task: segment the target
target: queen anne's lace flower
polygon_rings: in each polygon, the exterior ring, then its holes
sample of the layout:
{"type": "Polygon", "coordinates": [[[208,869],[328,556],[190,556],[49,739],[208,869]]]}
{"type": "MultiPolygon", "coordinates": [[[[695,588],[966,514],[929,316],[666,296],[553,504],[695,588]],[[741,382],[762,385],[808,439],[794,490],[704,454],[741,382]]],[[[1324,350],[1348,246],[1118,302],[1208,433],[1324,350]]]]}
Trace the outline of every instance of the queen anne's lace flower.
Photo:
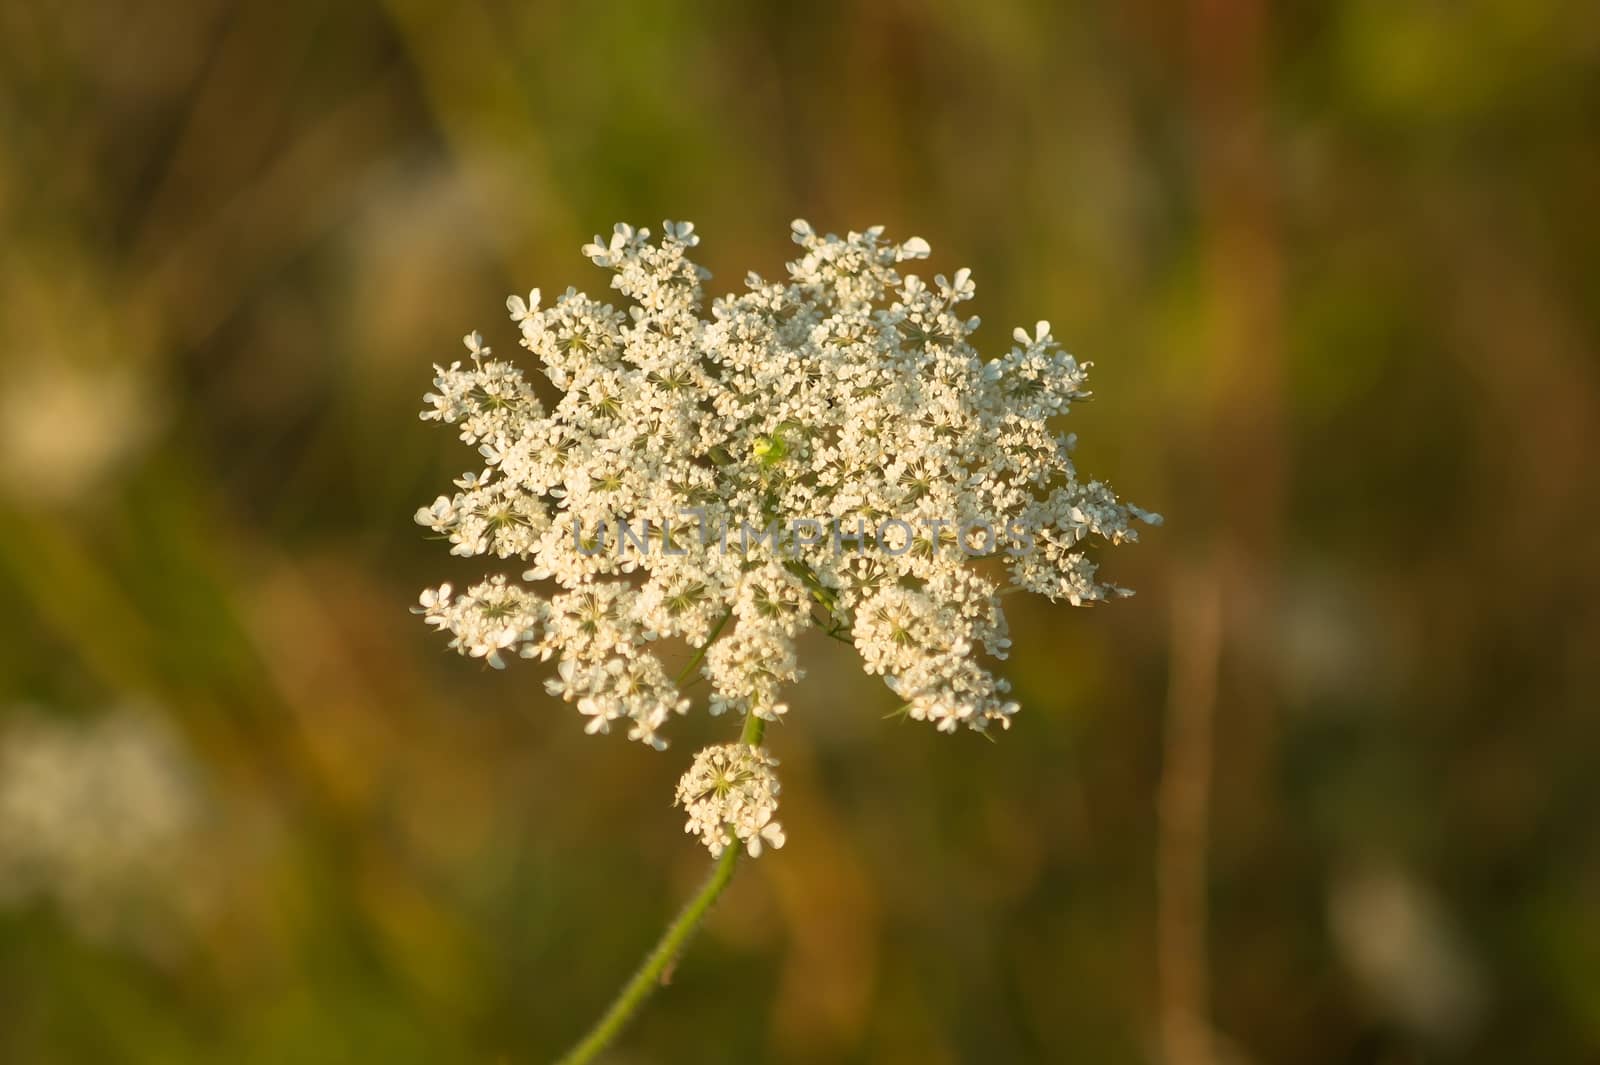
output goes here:
{"type": "Polygon", "coordinates": [[[663,747],[662,726],[689,705],[657,652],[665,640],[698,648],[693,667],[709,684],[708,708],[774,719],[785,712],[781,689],[800,677],[794,639],[811,626],[855,645],[868,672],[882,675],[908,715],[947,730],[1007,725],[1018,705],[983,660],[1004,658],[1009,644],[999,597],[1007,586],[1082,605],[1129,593],[1099,579],[1087,548],[1135,539],[1134,522],[1160,518],[1119,502],[1106,484],[1079,480],[1070,456],[1075,440],[1053,424],[1084,391],[1087,366],[1060,349],[1047,322],[1015,331],[1009,352],[985,361],[968,342],[979,321],[960,312],[975,293],[969,270],[925,281],[898,268],[930,253],[920,238],[893,244],[877,227],[841,238],[793,224],[802,253],[781,283],[749,275],[746,292],[716,299],[702,318],[704,272],[687,257],[699,240],[688,223],[667,223],[659,240],[625,225],[584,248],[628,304],[618,309],[570,289],[547,305],[537,289],[506,306],[552,389],[549,410],[516,364],[496,358],[477,332],[464,338],[471,362],[440,367],[422,417],[452,425],[483,461],[416,517],[451,545],[452,554],[523,559],[525,585],[496,575],[455,595],[449,585],[424,592],[419,610],[461,652],[500,668],[508,656],[559,660],[550,690],[578,707],[594,733],[622,724],[630,737],[663,747]]]}
{"type": "Polygon", "coordinates": [[[700,751],[678,784],[675,803],[685,808],[688,816],[684,831],[698,835],[714,857],[720,857],[726,847],[741,841],[752,858],[759,856],[765,844],[780,849],[786,840],[780,824],[773,819],[778,806],[779,782],[772,769],[779,763],[760,748],[739,742],[708,747],[700,751]]]}

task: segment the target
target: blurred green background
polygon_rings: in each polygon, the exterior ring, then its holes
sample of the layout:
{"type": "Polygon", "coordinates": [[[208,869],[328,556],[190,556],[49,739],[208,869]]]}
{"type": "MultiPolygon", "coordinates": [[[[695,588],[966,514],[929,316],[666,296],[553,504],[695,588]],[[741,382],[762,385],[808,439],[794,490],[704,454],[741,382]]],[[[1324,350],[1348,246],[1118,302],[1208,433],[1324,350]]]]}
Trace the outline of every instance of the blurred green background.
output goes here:
{"type": "Polygon", "coordinates": [[[1600,447],[1600,8],[1519,0],[1065,4],[549,5],[464,2],[49,4],[0,0],[0,1063],[492,1063],[548,1060],[591,1021],[708,864],[668,803],[689,755],[727,725],[691,715],[666,753],[582,733],[580,716],[545,696],[537,664],[494,673],[453,655],[406,610],[424,583],[478,577],[410,522],[473,456],[416,415],[435,360],[457,359],[468,328],[514,351],[506,293],[606,285],[576,249],[616,221],[695,220],[716,292],[782,269],[793,216],[839,231],[880,223],[933,243],[932,272],[974,267],[988,351],[1040,316],[1094,371],[1095,402],[1073,409],[1083,468],[1168,520],[1105,564],[1138,598],[1094,612],[1009,600],[1021,717],[996,743],[884,718],[895,699],[841,648],[812,639],[788,724],[777,732],[789,846],[746,867],[671,981],[610,1057],[613,1062],[1600,1063],[1600,561],[1595,456],[1600,447]]]}

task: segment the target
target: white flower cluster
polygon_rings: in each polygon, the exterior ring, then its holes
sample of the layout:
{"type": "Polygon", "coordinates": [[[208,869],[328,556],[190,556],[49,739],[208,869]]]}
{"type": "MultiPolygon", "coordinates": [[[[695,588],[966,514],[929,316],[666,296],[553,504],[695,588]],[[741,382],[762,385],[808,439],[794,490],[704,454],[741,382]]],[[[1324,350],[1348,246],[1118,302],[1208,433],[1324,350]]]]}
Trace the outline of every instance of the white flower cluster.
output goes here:
{"type": "Polygon", "coordinates": [[[1085,393],[1085,366],[1058,348],[1047,323],[1016,332],[1009,352],[985,361],[967,340],[979,322],[961,311],[975,293],[969,270],[925,280],[898,267],[929,254],[925,241],[889,242],[878,227],[841,238],[793,224],[802,253],[781,283],[749,275],[746,292],[716,299],[702,317],[704,271],[687,257],[699,240],[688,223],[667,223],[659,239],[624,225],[584,249],[627,303],[620,309],[570,289],[545,307],[538,290],[506,303],[547,383],[548,410],[520,368],[493,355],[476,332],[465,338],[471,361],[440,368],[422,417],[453,425],[483,463],[416,517],[461,555],[522,560],[523,584],[495,575],[456,594],[449,584],[423,593],[419,610],[461,652],[501,668],[507,656],[560,660],[549,688],[587,715],[591,733],[622,723],[630,736],[661,748],[663,723],[689,705],[657,653],[665,639],[696,647],[692,668],[710,683],[709,708],[772,719],[785,712],[782,687],[800,677],[794,639],[810,627],[855,644],[869,673],[882,674],[910,716],[948,730],[1006,725],[1018,706],[980,657],[1005,658],[1009,642],[999,596],[1006,585],[1080,605],[1127,593],[1098,579],[1087,546],[1135,539],[1134,522],[1160,519],[1119,501],[1104,483],[1079,480],[1070,457],[1075,440],[1051,422],[1085,393]],[[888,521],[916,531],[909,544],[840,550],[837,538],[710,538],[705,529],[760,529],[799,521],[844,530],[888,521]],[[1006,551],[967,538],[972,528],[1026,530],[1028,551],[1006,551]],[[642,530],[653,551],[601,550],[620,521],[642,530]]]}
{"type": "Polygon", "coordinates": [[[689,815],[684,831],[698,835],[714,857],[720,857],[727,846],[742,842],[750,856],[758,858],[765,844],[780,849],[786,841],[781,825],[773,819],[778,806],[779,782],[773,770],[779,763],[763,749],[739,742],[707,747],[698,753],[690,769],[680,778],[674,803],[684,807],[689,815]]]}

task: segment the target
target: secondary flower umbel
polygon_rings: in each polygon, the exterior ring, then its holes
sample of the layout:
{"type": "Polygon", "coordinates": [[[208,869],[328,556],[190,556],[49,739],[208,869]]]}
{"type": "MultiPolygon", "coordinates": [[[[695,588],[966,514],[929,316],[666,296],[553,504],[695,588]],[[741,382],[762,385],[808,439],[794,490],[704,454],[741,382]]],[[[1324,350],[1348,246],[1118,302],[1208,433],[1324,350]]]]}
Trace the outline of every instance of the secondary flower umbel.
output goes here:
{"type": "Polygon", "coordinates": [[[664,723],[690,705],[656,650],[672,640],[697,649],[691,669],[709,682],[708,709],[773,719],[786,712],[782,689],[800,676],[794,640],[809,627],[855,644],[867,672],[882,675],[909,715],[947,730],[1007,725],[1018,706],[984,660],[1004,658],[1009,644],[999,595],[1009,587],[1080,605],[1127,593],[1099,579],[1086,547],[1135,539],[1134,522],[1160,519],[1117,500],[1109,486],[1079,479],[1070,457],[1075,440],[1053,424],[1084,391],[1086,366],[1058,348],[1047,322],[1015,331],[1009,351],[986,361],[968,342],[979,321],[960,312],[975,290],[968,269],[927,281],[898,267],[930,254],[925,241],[888,242],[877,227],[839,239],[797,221],[792,228],[802,251],[781,283],[749,275],[745,293],[717,298],[702,316],[704,271],[687,257],[699,240],[690,224],[666,222],[660,239],[625,225],[583,249],[626,302],[619,308],[570,289],[546,307],[538,290],[506,302],[556,401],[548,411],[518,365],[495,358],[478,333],[465,338],[471,362],[440,367],[422,418],[452,424],[483,461],[416,517],[463,555],[522,559],[524,584],[493,575],[457,594],[447,585],[423,593],[419,610],[460,652],[502,667],[507,656],[559,660],[549,688],[586,715],[591,733],[622,723],[631,737],[662,748],[664,723]],[[888,529],[886,541],[842,551],[827,537],[702,539],[696,529],[763,529],[802,520],[845,530],[888,529]],[[656,541],[645,551],[603,550],[621,521],[656,541]],[[1027,549],[1001,550],[993,530],[1021,531],[1027,549]]]}
{"type": "Polygon", "coordinates": [[[780,786],[773,769],[779,764],[763,750],[740,742],[703,748],[677,787],[676,803],[686,808],[689,818],[684,831],[699,835],[714,857],[720,857],[726,845],[742,842],[752,857],[760,856],[764,844],[780,848],[785,839],[781,826],[774,818],[780,786]]]}

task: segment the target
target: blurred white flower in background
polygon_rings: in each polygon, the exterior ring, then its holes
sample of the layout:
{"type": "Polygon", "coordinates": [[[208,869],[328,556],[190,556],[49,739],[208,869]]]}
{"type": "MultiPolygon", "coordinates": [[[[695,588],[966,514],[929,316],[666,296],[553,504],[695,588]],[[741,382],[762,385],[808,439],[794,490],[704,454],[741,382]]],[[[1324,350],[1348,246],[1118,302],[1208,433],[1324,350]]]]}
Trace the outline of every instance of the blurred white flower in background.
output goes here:
{"type": "Polygon", "coordinates": [[[1435,894],[1408,872],[1392,864],[1377,864],[1348,871],[1335,879],[1329,898],[1330,926],[1334,942],[1347,965],[1383,1011],[1421,1037],[1446,1045],[1459,1045],[1470,1035],[1485,1009],[1487,994],[1484,975],[1467,942],[1456,931],[1435,894]]]}
{"type": "Polygon", "coordinates": [[[8,371],[10,378],[0,398],[0,490],[20,505],[53,507],[77,502],[88,496],[148,443],[160,420],[150,386],[136,368],[124,365],[91,367],[53,358],[34,359],[8,371]]]}
{"type": "Polygon", "coordinates": [[[198,898],[194,868],[203,807],[190,756],[152,713],[126,708],[87,720],[47,717],[23,707],[12,711],[0,732],[0,907],[51,902],[73,930],[89,939],[130,941],[136,946],[160,948],[174,921],[189,916],[198,898]]]}
{"type": "Polygon", "coordinates": [[[494,207],[484,205],[472,177],[457,167],[408,160],[373,170],[362,188],[359,214],[343,232],[343,254],[349,259],[351,312],[340,324],[351,332],[338,345],[367,377],[367,387],[397,397],[410,388],[403,374],[390,372],[397,361],[413,349],[413,338],[432,334],[445,325],[450,308],[471,299],[481,281],[480,265],[484,257],[502,256],[505,233],[494,207]]]}
{"type": "Polygon", "coordinates": [[[1392,684],[1393,658],[1400,635],[1384,627],[1394,613],[1378,597],[1370,576],[1356,567],[1300,560],[1288,573],[1275,622],[1256,649],[1273,667],[1283,686],[1289,708],[1310,713],[1346,712],[1382,704],[1392,684]]]}

